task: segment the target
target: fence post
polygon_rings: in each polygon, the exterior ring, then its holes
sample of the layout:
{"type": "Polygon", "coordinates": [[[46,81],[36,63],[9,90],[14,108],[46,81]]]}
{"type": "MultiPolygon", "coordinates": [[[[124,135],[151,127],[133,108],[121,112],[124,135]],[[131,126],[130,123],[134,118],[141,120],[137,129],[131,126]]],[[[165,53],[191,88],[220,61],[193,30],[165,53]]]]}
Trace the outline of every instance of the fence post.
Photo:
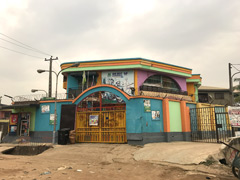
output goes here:
{"type": "Polygon", "coordinates": [[[215,109],[214,107],[215,117],[215,121],[216,131],[217,143],[219,143],[219,136],[218,132],[217,119],[217,114],[215,110],[215,109]]]}

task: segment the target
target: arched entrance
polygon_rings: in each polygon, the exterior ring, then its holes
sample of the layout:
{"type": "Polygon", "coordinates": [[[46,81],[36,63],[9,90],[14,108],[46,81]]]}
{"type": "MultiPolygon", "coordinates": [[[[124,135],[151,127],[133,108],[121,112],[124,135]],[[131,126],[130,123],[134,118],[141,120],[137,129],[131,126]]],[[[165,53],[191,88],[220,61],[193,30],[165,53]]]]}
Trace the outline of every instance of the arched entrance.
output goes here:
{"type": "Polygon", "coordinates": [[[76,114],[76,122],[75,126],[76,134],[76,142],[93,142],[114,143],[123,143],[127,142],[126,137],[126,104],[124,100],[115,94],[111,92],[107,91],[96,91],[84,97],[77,105],[76,114]]]}

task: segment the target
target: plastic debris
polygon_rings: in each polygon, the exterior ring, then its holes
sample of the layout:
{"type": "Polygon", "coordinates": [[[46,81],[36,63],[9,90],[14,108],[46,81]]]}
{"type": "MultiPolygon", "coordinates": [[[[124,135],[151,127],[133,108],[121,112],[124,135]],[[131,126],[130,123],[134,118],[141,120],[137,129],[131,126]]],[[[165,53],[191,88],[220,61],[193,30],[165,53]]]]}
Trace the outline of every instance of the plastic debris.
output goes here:
{"type": "Polygon", "coordinates": [[[42,173],[39,175],[44,175],[51,174],[51,172],[49,171],[47,171],[42,173]]]}

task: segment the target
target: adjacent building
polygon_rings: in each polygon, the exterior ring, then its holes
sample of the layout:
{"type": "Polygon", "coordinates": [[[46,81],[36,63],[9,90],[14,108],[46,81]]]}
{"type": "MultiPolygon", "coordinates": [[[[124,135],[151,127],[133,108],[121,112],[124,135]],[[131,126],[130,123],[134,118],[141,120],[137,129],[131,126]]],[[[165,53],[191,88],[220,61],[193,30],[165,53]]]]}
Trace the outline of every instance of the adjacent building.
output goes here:
{"type": "Polygon", "coordinates": [[[204,103],[215,104],[227,106],[231,105],[231,93],[229,89],[227,88],[223,88],[207,86],[200,86],[198,89],[199,102],[204,103]]]}

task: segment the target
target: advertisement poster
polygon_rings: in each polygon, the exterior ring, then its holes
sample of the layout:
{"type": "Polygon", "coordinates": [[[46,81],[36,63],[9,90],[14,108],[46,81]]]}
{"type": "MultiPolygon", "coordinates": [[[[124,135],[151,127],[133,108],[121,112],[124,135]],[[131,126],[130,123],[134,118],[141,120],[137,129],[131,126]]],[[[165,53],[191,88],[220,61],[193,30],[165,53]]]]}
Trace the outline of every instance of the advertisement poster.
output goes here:
{"type": "Polygon", "coordinates": [[[150,100],[143,100],[144,102],[144,111],[147,112],[151,112],[151,107],[150,100]]]}
{"type": "MultiPolygon", "coordinates": [[[[55,115],[54,114],[50,114],[50,119],[49,123],[50,125],[54,125],[54,117],[55,115]]],[[[57,123],[57,116],[56,118],[56,125],[57,123]]]]}
{"type": "Polygon", "coordinates": [[[230,123],[233,127],[240,127],[240,107],[228,106],[228,111],[230,123]]]}
{"type": "Polygon", "coordinates": [[[90,115],[89,118],[89,125],[92,126],[98,126],[98,115],[90,115]]]}
{"type": "Polygon", "coordinates": [[[152,120],[160,120],[160,111],[152,111],[152,120]]]}
{"type": "Polygon", "coordinates": [[[105,71],[107,72],[102,72],[102,84],[108,84],[113,85],[117,87],[125,92],[130,95],[133,95],[131,88],[134,88],[134,71],[105,71]]]}
{"type": "Polygon", "coordinates": [[[10,128],[10,132],[12,133],[16,133],[17,131],[17,125],[11,125],[10,128]]]}
{"type": "Polygon", "coordinates": [[[41,108],[41,112],[44,113],[49,113],[50,111],[50,105],[42,105],[41,108]]]}
{"type": "Polygon", "coordinates": [[[17,124],[18,120],[18,114],[11,114],[10,120],[10,124],[17,124]]]}

